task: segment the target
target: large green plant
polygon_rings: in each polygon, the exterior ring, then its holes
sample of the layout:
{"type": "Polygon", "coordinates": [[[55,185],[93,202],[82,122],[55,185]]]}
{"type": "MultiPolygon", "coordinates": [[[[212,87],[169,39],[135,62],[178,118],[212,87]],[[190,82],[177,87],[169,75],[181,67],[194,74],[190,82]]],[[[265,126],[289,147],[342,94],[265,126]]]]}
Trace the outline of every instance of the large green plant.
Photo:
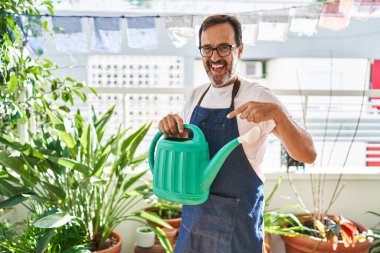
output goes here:
{"type": "MultiPolygon", "coordinates": [[[[47,59],[43,59],[38,57],[31,57],[25,46],[29,37],[33,32],[30,26],[24,25],[24,33],[16,23],[17,14],[22,14],[26,17],[40,14],[37,7],[46,6],[51,14],[53,14],[53,8],[52,1],[44,1],[24,0],[20,1],[10,0],[0,2],[0,113],[0,132],[8,132],[14,129],[16,124],[27,124],[32,115],[37,122],[44,122],[48,120],[47,113],[47,109],[57,111],[69,111],[68,107],[64,105],[53,107],[52,104],[61,104],[53,101],[59,100],[73,104],[73,94],[75,94],[85,101],[86,97],[81,90],[83,83],[79,83],[69,77],[63,78],[59,78],[53,74],[59,67],[47,59]]],[[[42,28],[48,32],[46,20],[41,23],[42,28]]],[[[17,131],[13,132],[17,135],[17,131]]]]}
{"type": "MultiPolygon", "coordinates": [[[[72,227],[77,224],[81,231],[86,231],[86,236],[91,242],[92,251],[102,249],[112,230],[124,220],[135,220],[140,221],[147,219],[164,226],[169,226],[156,216],[142,211],[133,210],[135,205],[141,200],[145,193],[149,194],[149,184],[139,183],[147,171],[134,172],[134,169],[146,159],[146,153],[135,157],[135,153],[151,124],[144,125],[130,135],[126,135],[127,130],[121,130],[104,140],[109,120],[114,111],[114,106],[99,119],[94,115],[91,122],[86,123],[79,113],[70,118],[48,111],[49,123],[41,126],[41,134],[36,134],[30,143],[22,144],[5,135],[0,135],[0,142],[8,147],[8,151],[0,151],[0,164],[2,168],[0,172],[0,194],[6,195],[8,199],[0,203],[0,208],[9,207],[19,203],[25,203],[27,207],[37,215],[33,222],[34,227],[43,228],[45,232],[38,245],[40,252],[51,247],[53,242],[59,244],[59,234],[68,231],[64,226],[72,227]]],[[[170,245],[161,229],[153,228],[167,251],[171,251],[170,245]]]]}

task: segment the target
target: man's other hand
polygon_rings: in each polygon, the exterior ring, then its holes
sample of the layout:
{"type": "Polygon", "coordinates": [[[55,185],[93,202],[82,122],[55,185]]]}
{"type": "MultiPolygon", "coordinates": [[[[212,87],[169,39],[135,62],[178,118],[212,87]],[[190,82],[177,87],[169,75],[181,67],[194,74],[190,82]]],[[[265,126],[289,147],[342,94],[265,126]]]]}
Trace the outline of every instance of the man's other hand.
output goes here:
{"type": "Polygon", "coordinates": [[[158,129],[164,133],[164,137],[180,137],[185,138],[189,135],[188,134],[184,129],[183,123],[183,119],[177,114],[168,114],[168,115],[161,119],[158,125],[158,129]]]}

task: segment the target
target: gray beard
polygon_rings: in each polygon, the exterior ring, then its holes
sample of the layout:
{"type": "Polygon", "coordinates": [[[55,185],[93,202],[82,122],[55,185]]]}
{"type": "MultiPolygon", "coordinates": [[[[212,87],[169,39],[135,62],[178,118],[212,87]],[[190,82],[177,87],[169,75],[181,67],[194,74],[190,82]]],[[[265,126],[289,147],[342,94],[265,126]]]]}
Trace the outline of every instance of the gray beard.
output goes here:
{"type": "Polygon", "coordinates": [[[223,80],[216,82],[213,78],[212,73],[211,75],[211,71],[208,71],[207,73],[212,85],[216,87],[222,87],[229,83],[233,78],[234,76],[232,72],[233,71],[228,71],[227,75],[223,78],[223,80]]]}
{"type": "Polygon", "coordinates": [[[223,79],[223,80],[216,82],[213,78],[212,73],[211,75],[211,70],[207,71],[207,74],[210,80],[211,84],[215,87],[221,87],[225,86],[234,78],[237,73],[238,58],[236,54],[234,54],[233,57],[233,61],[232,63],[233,65],[231,70],[227,72],[227,73],[223,79]]]}

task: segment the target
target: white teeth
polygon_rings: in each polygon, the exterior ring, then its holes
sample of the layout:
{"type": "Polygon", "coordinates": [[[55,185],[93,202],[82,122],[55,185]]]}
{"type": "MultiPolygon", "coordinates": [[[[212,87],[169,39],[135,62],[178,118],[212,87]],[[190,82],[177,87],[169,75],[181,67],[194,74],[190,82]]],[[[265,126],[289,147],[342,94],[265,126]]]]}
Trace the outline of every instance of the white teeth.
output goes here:
{"type": "Polygon", "coordinates": [[[211,64],[212,69],[214,70],[218,70],[223,68],[224,66],[224,64],[211,64]]]}

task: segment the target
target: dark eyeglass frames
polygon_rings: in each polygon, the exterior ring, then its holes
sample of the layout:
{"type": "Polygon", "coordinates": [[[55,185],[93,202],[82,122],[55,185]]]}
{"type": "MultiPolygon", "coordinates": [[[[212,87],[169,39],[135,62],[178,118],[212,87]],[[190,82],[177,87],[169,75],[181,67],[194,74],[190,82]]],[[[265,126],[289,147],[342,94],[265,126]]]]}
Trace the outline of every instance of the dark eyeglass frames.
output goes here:
{"type": "Polygon", "coordinates": [[[234,47],[238,47],[237,43],[232,45],[221,45],[217,47],[213,48],[215,47],[207,46],[199,47],[200,52],[203,57],[211,57],[214,51],[215,50],[220,57],[224,57],[229,55],[231,53],[231,49],[234,47]]]}

